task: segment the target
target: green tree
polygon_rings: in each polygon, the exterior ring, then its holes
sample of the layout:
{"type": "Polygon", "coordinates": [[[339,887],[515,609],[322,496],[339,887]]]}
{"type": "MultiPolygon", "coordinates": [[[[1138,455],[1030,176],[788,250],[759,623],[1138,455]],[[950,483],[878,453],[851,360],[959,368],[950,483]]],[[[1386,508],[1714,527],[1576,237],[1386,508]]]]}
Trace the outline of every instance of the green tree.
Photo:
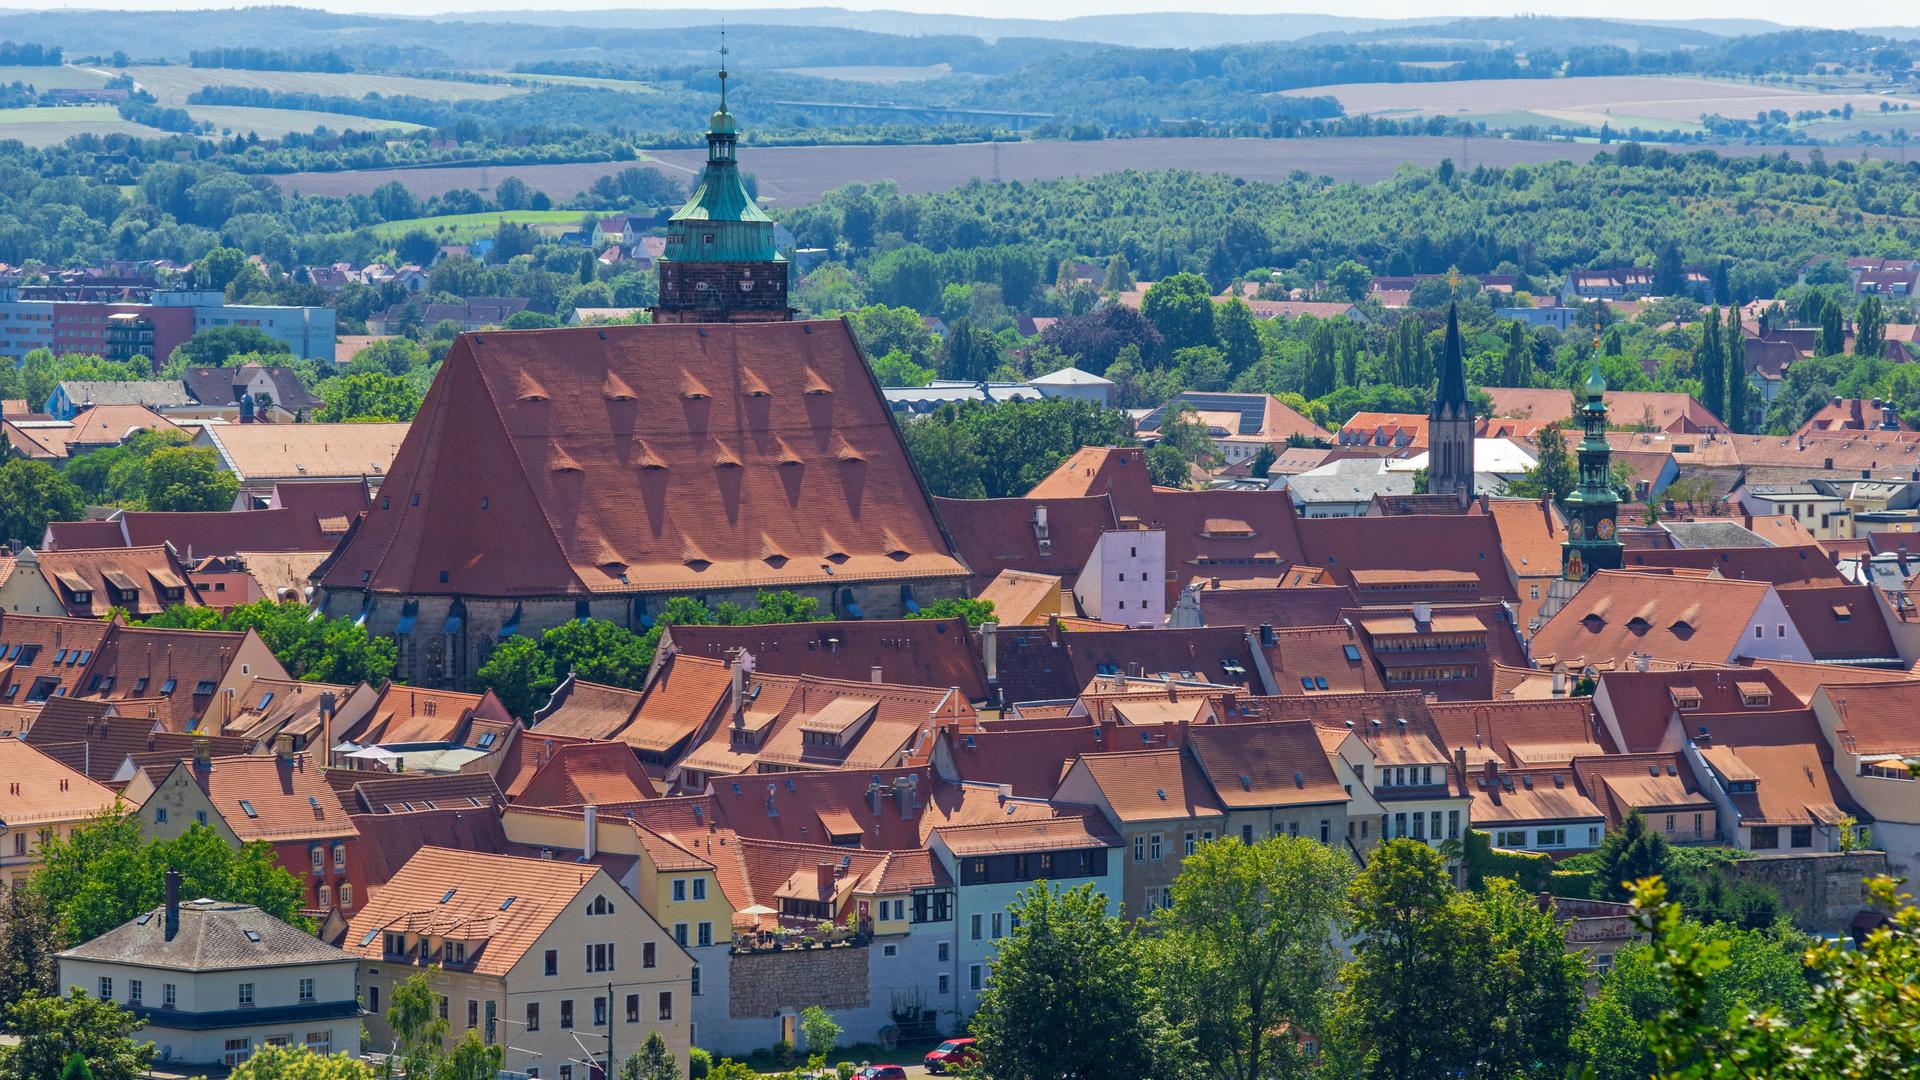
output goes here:
{"type": "Polygon", "coordinates": [[[1820,356],[1839,356],[1845,354],[1844,327],[1844,314],[1838,302],[1830,298],[1820,312],[1821,333],[1820,338],[1820,356]]]}
{"type": "Polygon", "coordinates": [[[1885,334],[1886,318],[1883,304],[1877,296],[1867,296],[1860,301],[1856,311],[1854,355],[1861,357],[1882,358],[1885,354],[1885,334]]]}
{"type": "Polygon", "coordinates": [[[1655,261],[1651,282],[1654,293],[1659,296],[1670,297],[1681,295],[1687,291],[1687,277],[1681,254],[1675,242],[1668,241],[1661,247],[1655,261]]]}
{"type": "Polygon", "coordinates": [[[923,387],[929,385],[937,373],[931,368],[921,366],[913,362],[907,353],[898,350],[871,357],[869,362],[875,378],[884,387],[923,387]]]}
{"type": "Polygon", "coordinates": [[[1724,417],[1726,404],[1726,349],[1722,342],[1719,310],[1717,306],[1700,323],[1700,334],[1694,355],[1694,373],[1701,383],[1701,403],[1714,415],[1724,417]]]}
{"type": "Polygon", "coordinates": [[[1725,382],[1725,400],[1727,412],[1723,417],[1734,432],[1747,432],[1750,427],[1748,393],[1751,381],[1746,364],[1746,340],[1738,307],[1729,307],[1727,311],[1727,323],[1724,336],[1727,355],[1725,382]]]}
{"type": "Polygon", "coordinates": [[[1814,986],[1802,1020],[1795,1021],[1776,1008],[1746,1006],[1716,1012],[1712,989],[1715,976],[1735,964],[1731,949],[1709,938],[1706,929],[1685,919],[1656,878],[1640,883],[1635,899],[1653,943],[1656,973],[1673,996],[1673,1004],[1648,1023],[1648,1041],[1659,1077],[1694,1078],[1768,1077],[1772,1080],[1891,1077],[1910,1074],[1920,1055],[1920,996],[1913,993],[1913,973],[1920,970],[1920,912],[1888,877],[1868,879],[1868,902],[1877,910],[1893,912],[1888,925],[1871,933],[1858,950],[1822,942],[1806,951],[1808,975],[1814,986]]]}
{"type": "Polygon", "coordinates": [[[397,662],[397,649],[391,637],[370,635],[364,626],[349,618],[332,618],[320,615],[301,601],[260,600],[225,611],[177,606],[145,621],[145,626],[232,631],[256,630],[269,648],[294,677],[305,680],[352,684],[363,681],[377,686],[390,677],[397,662]]]}
{"type": "Polygon", "coordinates": [[[1524,387],[1531,385],[1532,351],[1528,342],[1525,326],[1517,320],[1508,323],[1506,350],[1502,365],[1502,379],[1505,386],[1524,387]]]}
{"type": "Polygon", "coordinates": [[[1174,883],[1172,905],[1155,916],[1156,953],[1172,1011],[1194,1033],[1196,1049],[1207,1074],[1222,1080],[1246,1080],[1309,1075],[1311,1068],[1297,1033],[1323,1031],[1337,977],[1336,930],[1346,918],[1346,892],[1352,876],[1350,860],[1341,852],[1311,839],[1276,835],[1250,845],[1227,839],[1203,844],[1183,862],[1174,883]]]}
{"type": "Polygon", "coordinates": [[[1524,498],[1550,497],[1556,505],[1562,505],[1577,485],[1577,474],[1572,455],[1568,451],[1560,425],[1557,421],[1544,426],[1535,436],[1537,463],[1519,480],[1508,484],[1508,494],[1524,498]]]}
{"type": "Polygon", "coordinates": [[[411,420],[420,406],[422,394],[412,381],[400,377],[369,372],[345,375],[324,381],[318,387],[317,394],[325,403],[321,419],[330,422],[395,422],[411,420]]]}
{"type": "Polygon", "coordinates": [[[122,815],[107,811],[64,836],[52,836],[42,845],[42,865],[28,881],[50,907],[62,946],[89,940],[161,904],[165,871],[180,870],[184,894],[258,906],[268,914],[300,927],[310,925],[300,914],[307,894],[302,882],[280,867],[271,845],[258,840],[233,848],[206,826],[195,824],[173,840],[153,841],[143,835],[136,815],[122,815]]]}
{"type": "Polygon", "coordinates": [[[994,618],[994,601],[968,598],[941,598],[922,605],[920,612],[907,614],[906,618],[923,619],[945,619],[962,616],[971,628],[994,618]]]}
{"type": "Polygon", "coordinates": [[[287,344],[255,327],[226,326],[209,328],[198,332],[177,347],[167,359],[168,377],[176,377],[188,367],[229,367],[236,358],[253,354],[291,354],[287,344]]]}
{"type": "Polygon", "coordinates": [[[1149,449],[1145,455],[1151,481],[1156,487],[1185,488],[1191,485],[1191,463],[1178,447],[1169,443],[1162,442],[1149,449]]]}
{"type": "Polygon", "coordinates": [[[1396,839],[1380,845],[1351,888],[1351,931],[1358,936],[1330,1026],[1328,1046],[1338,1072],[1379,1080],[1437,1080],[1456,1076],[1474,1060],[1477,1046],[1487,1037],[1490,989],[1486,984],[1487,931],[1471,897],[1455,889],[1439,854],[1420,841],[1396,839]]]}
{"type": "Polygon", "coordinates": [[[902,439],[921,478],[934,495],[948,498],[977,499],[989,497],[983,479],[987,459],[977,449],[978,439],[968,426],[936,415],[924,417],[901,426],[902,439]]]}
{"type": "Polygon", "coordinates": [[[863,354],[871,359],[899,352],[912,364],[925,368],[932,368],[939,360],[940,342],[928,328],[919,312],[909,307],[893,307],[877,304],[861,308],[847,316],[863,354]]]}
{"type": "Polygon", "coordinates": [[[0,1080],[46,1080],[62,1076],[70,1058],[77,1053],[94,1080],[133,1080],[144,1073],[155,1051],[151,1043],[137,1043],[130,1037],[142,1026],[139,1020],[112,1001],[100,1001],[77,988],[70,998],[31,992],[6,1004],[0,1019],[0,1030],[14,1037],[13,1045],[0,1045],[0,1080]]]}
{"type": "Polygon", "coordinates": [[[1630,898],[1635,882],[1647,877],[1667,874],[1670,870],[1670,848],[1663,835],[1649,828],[1638,810],[1632,808],[1619,829],[1608,832],[1596,853],[1595,881],[1601,893],[1600,899],[1622,901],[1630,898]]]}
{"type": "Polygon", "coordinates": [[[1235,376],[1251,367],[1261,359],[1263,346],[1254,316],[1249,306],[1242,300],[1236,298],[1218,306],[1215,316],[1216,333],[1220,344],[1220,354],[1225,362],[1228,376],[1235,376]]]}
{"type": "Polygon", "coordinates": [[[475,671],[473,685],[476,690],[492,690],[512,716],[530,719],[548,700],[560,681],[554,672],[553,662],[535,638],[516,635],[501,642],[475,671]]]}
{"type": "Polygon", "coordinates": [[[373,374],[402,375],[414,369],[428,366],[431,360],[425,349],[408,339],[395,337],[376,340],[354,354],[342,371],[342,375],[373,374]]]}
{"type": "Polygon", "coordinates": [[[1022,892],[1011,907],[1012,933],[1000,942],[991,961],[990,977],[971,1025],[985,1073],[999,1080],[1167,1080],[1187,1073],[1191,1051],[1170,1023],[1152,975],[1149,947],[1132,925],[1107,911],[1107,900],[1090,884],[1066,890],[1043,881],[1022,892]]]}
{"type": "Polygon", "coordinates": [[[93,1080],[91,1071],[83,1055],[76,1051],[68,1056],[60,1075],[61,1080],[93,1080]]]}
{"type": "Polygon", "coordinates": [[[677,1061],[658,1030],[649,1033],[640,1050],[628,1058],[620,1070],[620,1080],[680,1080],[680,1070],[677,1061]]]}
{"type": "Polygon", "coordinates": [[[58,972],[55,951],[58,947],[56,912],[48,897],[25,883],[0,886],[0,1002],[17,1000],[29,992],[57,993],[58,972]]]}
{"type": "Polygon", "coordinates": [[[195,286],[201,289],[224,292],[249,264],[246,252],[232,247],[217,247],[210,250],[194,264],[195,286]]]}
{"type": "Polygon", "coordinates": [[[1103,291],[1114,293],[1126,292],[1133,288],[1135,281],[1131,268],[1124,254],[1115,254],[1109,259],[1104,272],[1102,284],[1103,291]]]}
{"type": "Polygon", "coordinates": [[[1474,902],[1486,924],[1491,944],[1480,977],[1489,1004],[1471,1069],[1476,1076],[1513,1078],[1563,1075],[1572,1058],[1569,1041],[1580,1015],[1587,964],[1583,955],[1569,951],[1564,930],[1551,911],[1543,910],[1535,898],[1505,878],[1492,878],[1474,902]]]}
{"type": "Polygon", "coordinates": [[[1255,477],[1264,479],[1270,476],[1272,467],[1277,459],[1277,455],[1272,445],[1262,445],[1256,453],[1250,467],[1251,474],[1255,477]]]}
{"type": "Polygon", "coordinates": [[[1215,314],[1211,291],[1205,279],[1198,274],[1182,272],[1172,275],[1152,285],[1143,296],[1141,312],[1160,334],[1169,351],[1194,346],[1214,346],[1218,344],[1215,329],[1215,314]]]}
{"type": "Polygon", "coordinates": [[[817,1005],[803,1009],[800,1019],[800,1026],[803,1037],[805,1050],[810,1057],[827,1058],[832,1054],[843,1032],[842,1028],[828,1011],[817,1005]]]}
{"type": "Polygon", "coordinates": [[[1327,283],[1333,299],[1345,300],[1357,303],[1366,299],[1371,291],[1372,273],[1366,266],[1351,258],[1341,262],[1328,272],[1327,283]]]}
{"type": "Polygon", "coordinates": [[[950,324],[945,340],[940,366],[941,375],[946,378],[973,381],[987,381],[1002,362],[999,344],[992,334],[976,326],[967,318],[961,318],[950,324]]]}
{"type": "Polygon", "coordinates": [[[174,446],[155,450],[147,460],[143,503],[147,509],[157,511],[216,511],[230,508],[238,491],[238,477],[224,468],[214,451],[200,447],[174,446]]]}
{"type": "Polygon", "coordinates": [[[85,502],[81,491],[46,463],[22,459],[0,462],[0,538],[38,544],[49,521],[77,520],[85,502]]]}
{"type": "Polygon", "coordinates": [[[269,1044],[257,1047],[250,1057],[229,1074],[229,1080],[375,1080],[377,1074],[373,1067],[361,1060],[342,1052],[330,1055],[318,1053],[301,1046],[277,1046],[269,1044]]]}
{"type": "Polygon", "coordinates": [[[436,1076],[438,1063],[445,1053],[445,1041],[450,1028],[449,1021],[437,1014],[437,1000],[426,971],[419,971],[393,987],[385,1018],[393,1036],[392,1053],[388,1063],[388,1074],[393,1075],[395,1065],[405,1077],[436,1076]]]}

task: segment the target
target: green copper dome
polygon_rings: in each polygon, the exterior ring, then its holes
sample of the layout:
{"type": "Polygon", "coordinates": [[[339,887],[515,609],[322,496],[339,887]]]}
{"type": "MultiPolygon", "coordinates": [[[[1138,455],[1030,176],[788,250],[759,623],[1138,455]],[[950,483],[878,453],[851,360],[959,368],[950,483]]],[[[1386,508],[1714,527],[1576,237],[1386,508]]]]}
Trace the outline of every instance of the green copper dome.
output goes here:
{"type": "Polygon", "coordinates": [[[1604,394],[1606,390],[1606,383],[1602,375],[1598,364],[1596,362],[1585,385],[1586,392],[1589,397],[1598,397],[1604,394]]]}
{"type": "Polygon", "coordinates": [[[710,118],[710,132],[714,134],[736,134],[735,120],[732,115],[723,104],[720,109],[716,110],[710,118]]]}

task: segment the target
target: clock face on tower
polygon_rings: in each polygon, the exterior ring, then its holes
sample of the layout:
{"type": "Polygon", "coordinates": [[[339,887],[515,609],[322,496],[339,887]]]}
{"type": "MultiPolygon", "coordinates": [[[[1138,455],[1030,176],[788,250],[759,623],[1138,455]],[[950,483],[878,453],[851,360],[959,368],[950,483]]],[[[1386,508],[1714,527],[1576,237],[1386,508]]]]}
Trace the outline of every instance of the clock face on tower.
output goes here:
{"type": "Polygon", "coordinates": [[[1601,519],[1595,527],[1595,532],[1600,540],[1611,540],[1615,532],[1615,525],[1612,519],[1601,519]]]}
{"type": "Polygon", "coordinates": [[[1571,537],[1576,540],[1581,539],[1584,532],[1584,526],[1582,520],[1577,517],[1572,517],[1569,522],[1569,532],[1571,537]]]}

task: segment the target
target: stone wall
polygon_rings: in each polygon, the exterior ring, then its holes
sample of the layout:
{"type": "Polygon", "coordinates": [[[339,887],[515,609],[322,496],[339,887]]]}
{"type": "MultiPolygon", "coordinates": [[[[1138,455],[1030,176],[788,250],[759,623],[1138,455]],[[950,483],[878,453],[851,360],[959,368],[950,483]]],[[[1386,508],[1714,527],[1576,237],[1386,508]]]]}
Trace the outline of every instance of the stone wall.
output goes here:
{"type": "Polygon", "coordinates": [[[1764,855],[1729,864],[1725,869],[1730,882],[1752,881],[1769,886],[1779,894],[1783,910],[1791,916],[1796,926],[1808,933],[1845,933],[1853,917],[1866,905],[1863,878],[1890,872],[1886,853],[1879,851],[1857,851],[1764,855]]]}
{"type": "Polygon", "coordinates": [[[784,1009],[799,1011],[816,1004],[830,1011],[861,1009],[869,1005],[869,946],[845,946],[829,948],[799,949],[733,954],[729,974],[730,1015],[734,1018],[771,1017],[784,1009]]]}

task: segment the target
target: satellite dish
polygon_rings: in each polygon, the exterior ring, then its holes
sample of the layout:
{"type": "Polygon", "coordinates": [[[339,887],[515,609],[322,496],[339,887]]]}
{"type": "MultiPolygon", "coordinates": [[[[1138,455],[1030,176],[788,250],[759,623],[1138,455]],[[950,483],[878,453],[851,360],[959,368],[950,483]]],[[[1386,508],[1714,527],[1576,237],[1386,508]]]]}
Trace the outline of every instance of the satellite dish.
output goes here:
{"type": "Polygon", "coordinates": [[[170,1060],[172,1055],[172,1048],[170,1044],[162,1046],[160,1053],[162,1060],[170,1060]]]}

